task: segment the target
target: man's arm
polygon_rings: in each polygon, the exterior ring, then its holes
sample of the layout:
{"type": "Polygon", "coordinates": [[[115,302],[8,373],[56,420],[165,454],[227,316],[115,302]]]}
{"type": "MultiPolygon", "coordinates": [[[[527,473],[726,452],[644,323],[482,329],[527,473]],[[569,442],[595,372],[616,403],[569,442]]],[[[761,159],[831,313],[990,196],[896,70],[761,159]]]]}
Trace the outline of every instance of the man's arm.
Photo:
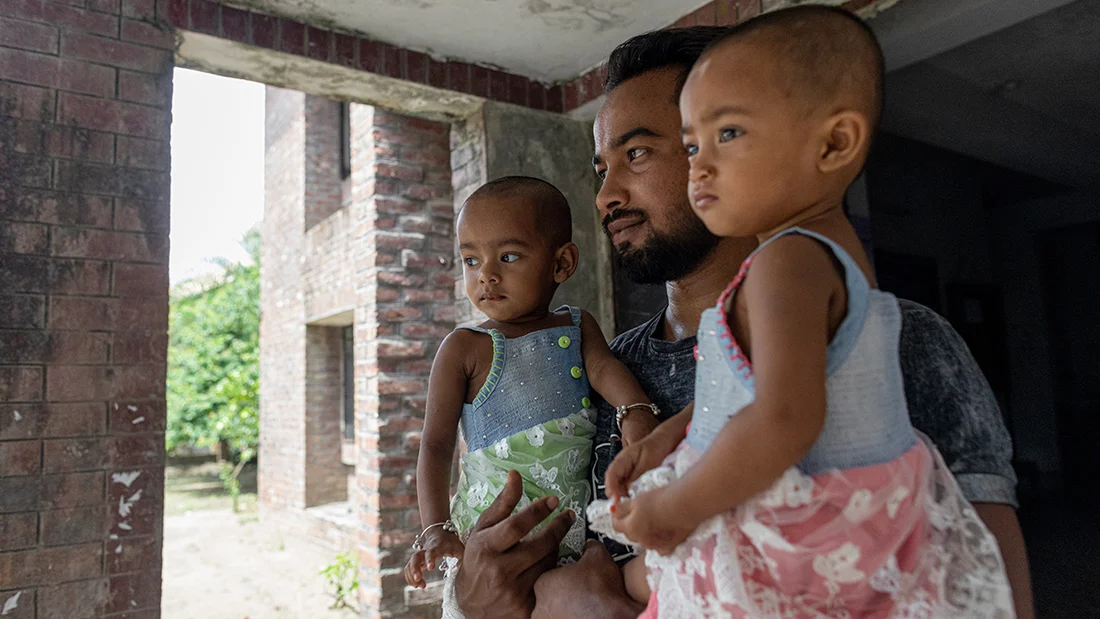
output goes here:
{"type": "Polygon", "coordinates": [[[536,607],[530,619],[635,619],[645,608],[627,596],[622,573],[605,547],[598,542],[590,539],[580,560],[576,563],[546,572],[535,584],[536,607]]]}
{"type": "Polygon", "coordinates": [[[963,492],[999,542],[1019,619],[1032,619],[1034,615],[1026,550],[1016,514],[1015,474],[1012,467],[1012,444],[993,393],[962,338],[943,318],[921,305],[902,300],[901,365],[905,382],[905,391],[913,425],[932,439],[956,478],[963,492]]]}

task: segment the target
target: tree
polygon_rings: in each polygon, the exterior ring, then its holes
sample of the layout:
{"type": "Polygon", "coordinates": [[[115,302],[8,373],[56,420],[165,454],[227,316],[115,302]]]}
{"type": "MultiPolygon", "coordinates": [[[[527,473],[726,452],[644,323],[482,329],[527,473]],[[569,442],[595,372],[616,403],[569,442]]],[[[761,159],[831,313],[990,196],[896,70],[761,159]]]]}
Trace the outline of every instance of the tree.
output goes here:
{"type": "Polygon", "coordinates": [[[195,281],[175,288],[170,300],[167,388],[168,422],[165,445],[170,452],[181,446],[216,446],[223,442],[229,446],[232,459],[242,465],[255,455],[259,437],[259,257],[260,235],[254,228],[245,235],[242,244],[251,256],[251,263],[230,263],[222,261],[223,272],[213,281],[196,289],[195,281]]]}

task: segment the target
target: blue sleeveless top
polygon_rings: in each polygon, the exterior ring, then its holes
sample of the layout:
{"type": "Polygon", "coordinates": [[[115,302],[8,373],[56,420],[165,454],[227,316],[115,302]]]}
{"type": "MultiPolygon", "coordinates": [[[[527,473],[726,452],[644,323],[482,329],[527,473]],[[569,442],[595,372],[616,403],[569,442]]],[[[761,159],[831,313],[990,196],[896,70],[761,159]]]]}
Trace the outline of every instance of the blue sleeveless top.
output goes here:
{"type": "Polygon", "coordinates": [[[492,338],[494,353],[490,373],[472,404],[464,404],[460,422],[463,436],[469,451],[476,451],[525,429],[564,417],[590,407],[590,384],[584,367],[581,343],[581,310],[575,307],[565,306],[556,310],[569,309],[572,325],[538,330],[517,338],[507,338],[497,330],[472,327],[462,328],[489,334],[492,338]]]}
{"type": "Polygon", "coordinates": [[[827,410],[824,426],[817,440],[798,466],[803,473],[812,475],[835,469],[846,469],[878,464],[895,459],[910,449],[917,439],[909,419],[905,398],[898,350],[901,318],[896,298],[891,294],[872,288],[854,259],[838,244],[824,236],[804,229],[792,228],[776,235],[761,245],[744,263],[740,274],[716,305],[702,313],[698,334],[695,407],[687,441],[694,449],[705,450],[729,418],[754,401],[755,396],[752,366],[732,336],[725,318],[725,300],[735,294],[755,255],[776,239],[793,234],[807,236],[825,245],[843,266],[847,293],[847,313],[828,346],[826,374],[827,410]]]}

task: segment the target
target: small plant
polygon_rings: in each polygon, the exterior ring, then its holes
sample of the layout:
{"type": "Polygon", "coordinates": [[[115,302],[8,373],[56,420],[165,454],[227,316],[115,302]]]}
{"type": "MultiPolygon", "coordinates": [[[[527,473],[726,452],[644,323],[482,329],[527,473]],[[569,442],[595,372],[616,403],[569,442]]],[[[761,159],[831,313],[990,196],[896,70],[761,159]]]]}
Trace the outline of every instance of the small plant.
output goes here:
{"type": "Polygon", "coordinates": [[[255,455],[255,450],[249,448],[242,451],[239,462],[234,466],[228,461],[222,461],[219,476],[225,489],[232,499],[232,508],[234,513],[239,513],[239,507],[240,487],[239,476],[244,467],[255,455]]]}
{"type": "Polygon", "coordinates": [[[334,598],[331,608],[338,609],[345,608],[356,610],[354,602],[359,585],[358,578],[358,560],[353,550],[336,555],[334,562],[320,570],[320,574],[325,577],[334,598]]]}

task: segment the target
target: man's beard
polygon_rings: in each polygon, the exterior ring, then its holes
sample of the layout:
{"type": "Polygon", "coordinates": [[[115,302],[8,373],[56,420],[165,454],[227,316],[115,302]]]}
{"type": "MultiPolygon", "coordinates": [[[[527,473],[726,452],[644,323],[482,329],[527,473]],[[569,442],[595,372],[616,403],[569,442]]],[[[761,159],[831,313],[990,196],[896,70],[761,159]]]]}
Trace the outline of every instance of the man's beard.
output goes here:
{"type": "MultiPolygon", "coordinates": [[[[617,264],[629,280],[639,284],[655,284],[682,279],[700,266],[717,245],[719,238],[711,233],[697,217],[685,217],[676,230],[670,233],[660,233],[652,230],[643,247],[633,247],[628,243],[616,249],[617,264]]],[[[618,209],[602,221],[605,232],[612,221],[630,215],[644,216],[643,212],[632,209],[618,209]]]]}

